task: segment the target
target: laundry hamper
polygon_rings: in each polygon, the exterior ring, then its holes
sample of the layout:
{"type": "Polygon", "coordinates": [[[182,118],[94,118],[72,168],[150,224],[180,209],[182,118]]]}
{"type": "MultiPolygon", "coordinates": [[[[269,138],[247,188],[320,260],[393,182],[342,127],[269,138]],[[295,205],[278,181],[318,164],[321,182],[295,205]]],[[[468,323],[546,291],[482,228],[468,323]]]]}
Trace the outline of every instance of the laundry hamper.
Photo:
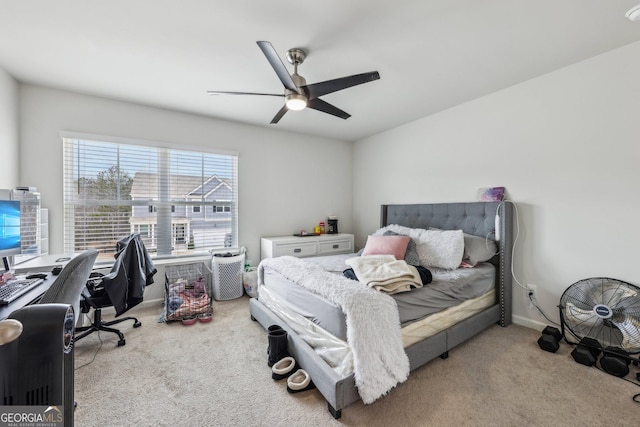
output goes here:
{"type": "Polygon", "coordinates": [[[212,257],[213,273],[213,298],[216,300],[227,300],[241,297],[244,291],[242,274],[244,269],[245,253],[236,255],[222,254],[217,254],[212,257]]]}
{"type": "Polygon", "coordinates": [[[212,274],[210,268],[203,262],[176,265],[166,265],[165,270],[165,308],[163,314],[163,321],[170,321],[180,320],[184,323],[197,317],[210,319],[213,312],[212,297],[212,274]]]}

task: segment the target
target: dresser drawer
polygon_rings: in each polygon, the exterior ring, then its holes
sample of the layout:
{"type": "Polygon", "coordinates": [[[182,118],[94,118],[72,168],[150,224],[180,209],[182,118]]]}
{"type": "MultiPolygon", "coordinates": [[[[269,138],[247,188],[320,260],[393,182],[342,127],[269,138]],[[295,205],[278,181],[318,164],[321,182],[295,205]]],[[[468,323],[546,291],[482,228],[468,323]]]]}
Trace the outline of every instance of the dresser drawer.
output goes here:
{"type": "Polygon", "coordinates": [[[343,239],[341,240],[334,240],[323,242],[319,242],[318,247],[318,255],[338,254],[343,253],[348,253],[353,252],[353,239],[343,239]]]}
{"type": "Polygon", "coordinates": [[[311,236],[300,237],[294,236],[285,236],[265,237],[261,238],[261,259],[289,255],[287,256],[304,257],[350,253],[354,251],[354,234],[339,233],[331,235],[311,236]]]}
{"type": "Polygon", "coordinates": [[[288,255],[297,257],[301,257],[316,256],[316,242],[311,242],[309,243],[282,244],[278,244],[275,248],[275,256],[281,256],[288,255]]]}

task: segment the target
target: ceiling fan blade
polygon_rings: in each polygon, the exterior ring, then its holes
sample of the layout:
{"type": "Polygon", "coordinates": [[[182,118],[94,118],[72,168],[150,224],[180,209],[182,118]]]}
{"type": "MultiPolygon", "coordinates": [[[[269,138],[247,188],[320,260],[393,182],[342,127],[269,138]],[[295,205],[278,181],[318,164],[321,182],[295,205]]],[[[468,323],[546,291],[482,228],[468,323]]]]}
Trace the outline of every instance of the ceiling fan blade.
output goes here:
{"type": "Polygon", "coordinates": [[[351,115],[340,109],[318,98],[316,98],[308,101],[307,107],[313,109],[344,119],[348,119],[351,115]]]}
{"type": "Polygon", "coordinates": [[[267,96],[271,96],[284,97],[284,94],[275,94],[263,93],[245,92],[223,91],[210,91],[212,90],[208,91],[207,92],[208,95],[250,95],[267,96]]]}
{"type": "Polygon", "coordinates": [[[380,79],[379,73],[375,71],[344,77],[307,85],[301,87],[306,93],[309,99],[312,100],[321,96],[327,94],[361,84],[380,79]]]}
{"type": "Polygon", "coordinates": [[[257,43],[281,81],[286,88],[296,92],[300,92],[299,91],[287,69],[270,42],[264,41],[257,41],[257,43]]]}
{"type": "Polygon", "coordinates": [[[288,110],[287,106],[285,105],[283,105],[283,106],[274,117],[270,123],[271,124],[277,124],[279,121],[284,115],[288,110]]]}

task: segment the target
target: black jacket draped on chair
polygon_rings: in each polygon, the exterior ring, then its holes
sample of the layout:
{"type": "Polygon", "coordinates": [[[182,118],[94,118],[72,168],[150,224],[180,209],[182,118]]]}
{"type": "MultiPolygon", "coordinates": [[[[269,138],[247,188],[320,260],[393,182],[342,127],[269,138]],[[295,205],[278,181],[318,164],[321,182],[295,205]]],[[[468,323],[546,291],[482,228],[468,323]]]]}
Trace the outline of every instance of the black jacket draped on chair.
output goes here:
{"type": "Polygon", "coordinates": [[[118,316],[138,304],[142,302],[145,287],[153,283],[153,276],[157,271],[141,239],[139,234],[133,234],[117,242],[116,261],[110,273],[102,278],[102,284],[114,307],[118,316]]]}

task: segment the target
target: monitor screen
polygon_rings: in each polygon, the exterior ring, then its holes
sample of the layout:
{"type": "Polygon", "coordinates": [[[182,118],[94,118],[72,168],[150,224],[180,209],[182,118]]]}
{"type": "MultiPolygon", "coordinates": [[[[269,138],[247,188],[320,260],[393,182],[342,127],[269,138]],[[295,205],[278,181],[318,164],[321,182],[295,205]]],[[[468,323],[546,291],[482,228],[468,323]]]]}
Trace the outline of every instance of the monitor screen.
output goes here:
{"type": "Polygon", "coordinates": [[[5,257],[12,255],[16,255],[21,253],[21,229],[20,224],[21,220],[20,213],[20,201],[10,200],[0,200],[0,256],[5,257]]]}

